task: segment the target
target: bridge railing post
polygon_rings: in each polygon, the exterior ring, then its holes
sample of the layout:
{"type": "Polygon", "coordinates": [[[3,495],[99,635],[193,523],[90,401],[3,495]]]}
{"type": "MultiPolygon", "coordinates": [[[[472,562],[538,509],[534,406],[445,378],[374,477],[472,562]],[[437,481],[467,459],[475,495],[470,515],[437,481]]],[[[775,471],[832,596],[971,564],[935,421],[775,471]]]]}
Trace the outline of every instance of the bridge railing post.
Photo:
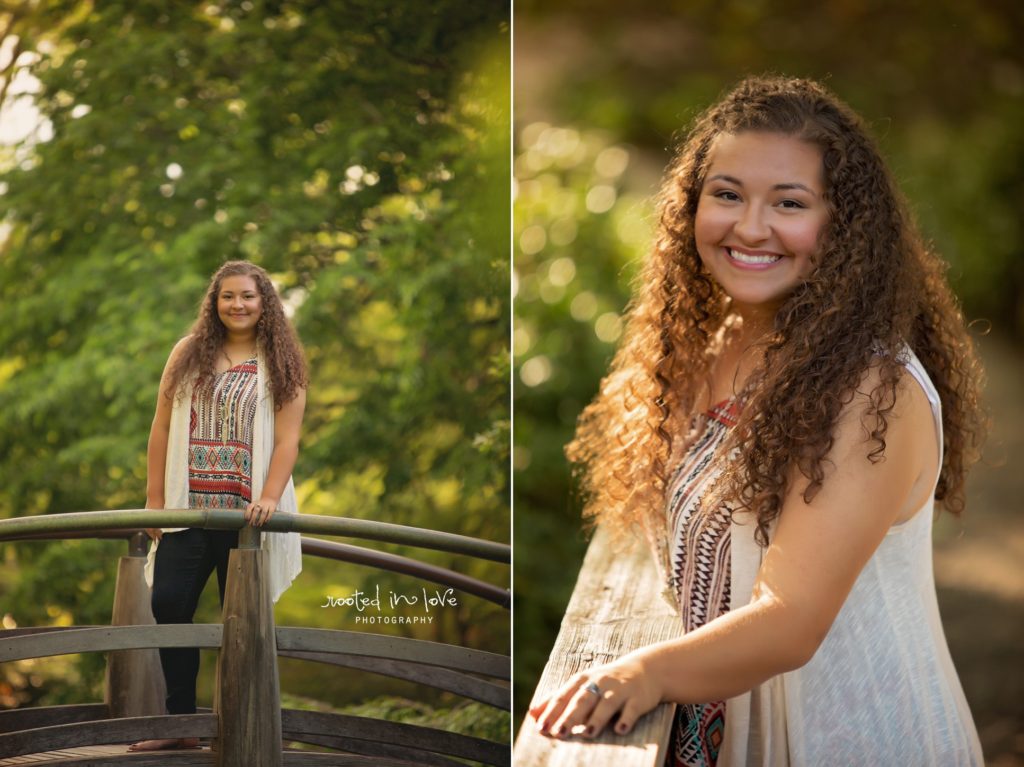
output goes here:
{"type": "Polygon", "coordinates": [[[239,548],[231,550],[223,611],[223,638],[218,660],[214,707],[217,718],[217,736],[214,746],[217,767],[281,767],[283,758],[280,695],[274,615],[269,586],[269,554],[260,548],[260,531],[247,526],[240,529],[239,548]]]}
{"type": "MultiPolygon", "coordinates": [[[[110,718],[164,715],[166,690],[157,649],[110,651],[107,661],[105,700],[110,718]]],[[[146,553],[146,534],[139,532],[129,540],[129,555],[119,559],[112,613],[111,625],[155,625],[151,608],[151,591],[143,579],[146,553]]]]}
{"type": "MultiPolygon", "coordinates": [[[[617,658],[635,649],[683,634],[678,615],[660,595],[663,587],[649,551],[641,543],[628,548],[618,546],[600,527],[589,546],[559,632],[531,704],[548,697],[576,673],[617,658]]],[[[675,705],[663,704],[639,720],[628,735],[618,735],[608,729],[594,739],[575,737],[565,740],[543,736],[536,730],[536,722],[528,715],[521,728],[514,747],[514,767],[559,767],[585,764],[589,767],[659,767],[665,762],[675,705]]]]}

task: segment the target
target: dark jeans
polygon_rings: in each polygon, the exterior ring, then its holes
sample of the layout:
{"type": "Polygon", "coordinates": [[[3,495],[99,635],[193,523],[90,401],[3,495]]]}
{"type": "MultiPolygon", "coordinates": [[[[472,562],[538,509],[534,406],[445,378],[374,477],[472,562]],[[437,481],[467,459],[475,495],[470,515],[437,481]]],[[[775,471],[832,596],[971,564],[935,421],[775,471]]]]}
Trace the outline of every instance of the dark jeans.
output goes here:
{"type": "MultiPolygon", "coordinates": [[[[230,550],[237,547],[238,531],[188,529],[180,532],[164,534],[157,549],[152,590],[152,611],[157,624],[191,624],[199,599],[212,571],[216,568],[221,605],[224,600],[229,554],[230,550]]],[[[199,648],[160,648],[159,653],[167,689],[166,707],[169,714],[190,714],[196,712],[196,683],[200,662],[199,648]]]]}

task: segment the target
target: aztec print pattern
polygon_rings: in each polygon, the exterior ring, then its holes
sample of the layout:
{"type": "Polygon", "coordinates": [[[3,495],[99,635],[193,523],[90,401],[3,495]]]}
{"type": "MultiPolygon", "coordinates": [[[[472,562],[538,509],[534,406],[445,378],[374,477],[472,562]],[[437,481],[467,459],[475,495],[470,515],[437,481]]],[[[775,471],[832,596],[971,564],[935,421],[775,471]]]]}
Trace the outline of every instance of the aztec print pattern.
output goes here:
{"type": "Polygon", "coordinates": [[[252,449],[254,434],[253,428],[257,403],[257,361],[253,358],[217,375],[210,386],[196,385],[191,404],[189,455],[189,509],[223,508],[244,509],[251,501],[252,449]]]}
{"type": "Polygon", "coordinates": [[[716,702],[709,704],[683,704],[678,706],[672,734],[673,752],[669,754],[666,765],[672,767],[699,765],[703,767],[713,767],[716,763],[724,739],[725,721],[725,702],[716,702]]]}
{"type": "MultiPolygon", "coordinates": [[[[714,464],[718,450],[731,427],[737,422],[741,404],[733,398],[720,403],[694,420],[693,431],[697,435],[676,469],[669,487],[667,510],[670,551],[670,587],[676,598],[684,628],[688,632],[699,628],[728,610],[731,572],[729,524],[731,511],[726,505],[713,509],[702,509],[701,500],[722,470],[714,464]]],[[[666,760],[667,767],[714,767],[724,738],[725,702],[678,705],[671,739],[672,749],[666,760]]]]}

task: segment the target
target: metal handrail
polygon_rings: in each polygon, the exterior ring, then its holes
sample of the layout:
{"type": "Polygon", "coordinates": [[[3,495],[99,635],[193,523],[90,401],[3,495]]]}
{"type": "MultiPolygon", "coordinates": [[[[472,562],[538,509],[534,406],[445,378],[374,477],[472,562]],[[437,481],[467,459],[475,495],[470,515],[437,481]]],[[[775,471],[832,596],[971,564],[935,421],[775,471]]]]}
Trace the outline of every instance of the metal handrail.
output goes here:
{"type": "MultiPolygon", "coordinates": [[[[450,533],[371,520],[282,513],[275,515],[261,527],[260,531],[284,533],[290,532],[340,536],[380,541],[454,553],[502,563],[511,563],[511,546],[450,533]]],[[[111,528],[147,528],[172,527],[232,530],[247,527],[243,512],[238,510],[216,509],[203,510],[175,509],[139,510],[109,510],[41,515],[0,520],[0,541],[11,540],[35,533],[95,530],[111,528]]]]}

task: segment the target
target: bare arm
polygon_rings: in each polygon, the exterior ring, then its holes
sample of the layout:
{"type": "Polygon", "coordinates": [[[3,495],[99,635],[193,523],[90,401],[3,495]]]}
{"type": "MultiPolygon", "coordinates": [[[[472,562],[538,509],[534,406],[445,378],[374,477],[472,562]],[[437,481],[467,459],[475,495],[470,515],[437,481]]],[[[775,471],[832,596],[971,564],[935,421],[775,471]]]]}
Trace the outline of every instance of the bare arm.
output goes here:
{"type": "Polygon", "coordinates": [[[246,521],[255,526],[259,526],[266,522],[275,512],[286,487],[297,459],[301,428],[306,400],[306,390],[300,388],[295,398],[275,412],[274,445],[267,474],[259,501],[249,504],[245,513],[246,521]]]}
{"type": "MultiPolygon", "coordinates": [[[[802,666],[811,658],[828,631],[859,574],[893,523],[905,519],[924,503],[931,491],[939,457],[931,411],[922,389],[907,374],[901,382],[887,432],[885,460],[873,464],[865,457],[870,449],[861,419],[867,403],[866,395],[858,394],[841,415],[829,457],[830,469],[822,489],[809,504],[801,499],[806,480],[793,481],[757,579],[751,602],[678,639],[652,645],[629,654],[619,660],[577,676],[552,697],[531,708],[541,730],[562,736],[581,729],[588,736],[599,733],[615,713],[619,713],[618,732],[627,732],[639,717],[662,701],[689,703],[723,700],[746,691],[776,675],[802,666]],[[584,689],[588,682],[597,683],[600,697],[584,689]]],[[[869,391],[877,381],[877,372],[869,371],[860,391],[869,391]]]]}
{"type": "MultiPolygon", "coordinates": [[[[156,408],[147,447],[147,476],[146,509],[165,509],[165,472],[172,406],[172,401],[167,395],[169,369],[185,347],[188,337],[180,340],[172,350],[164,369],[159,386],[156,408]]],[[[152,539],[158,540],[163,536],[159,528],[152,528],[146,530],[152,539]]]]}

